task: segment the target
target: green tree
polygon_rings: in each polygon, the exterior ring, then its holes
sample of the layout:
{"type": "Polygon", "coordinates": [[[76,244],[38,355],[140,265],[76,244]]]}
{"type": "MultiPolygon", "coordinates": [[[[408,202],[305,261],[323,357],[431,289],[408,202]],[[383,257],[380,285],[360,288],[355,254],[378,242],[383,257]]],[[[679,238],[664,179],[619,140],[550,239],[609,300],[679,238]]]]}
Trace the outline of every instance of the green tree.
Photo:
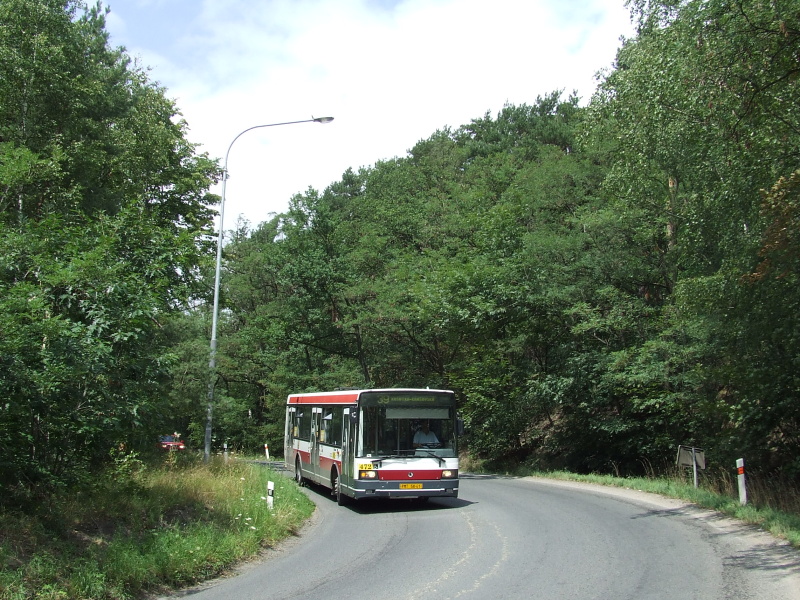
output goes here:
{"type": "Polygon", "coordinates": [[[0,289],[0,386],[5,401],[0,407],[0,484],[66,483],[105,458],[112,444],[143,442],[163,408],[172,357],[165,326],[168,316],[204,291],[199,285],[200,268],[210,246],[209,233],[212,214],[206,192],[217,174],[217,166],[185,139],[186,123],[176,119],[175,106],[120,49],[110,49],[101,5],[88,9],[82,2],[45,0],[1,0],[0,5],[0,289]]]}
{"type": "Polygon", "coordinates": [[[562,242],[576,246],[565,253],[551,247],[566,230],[582,230],[572,220],[588,194],[601,180],[588,162],[571,157],[573,132],[580,115],[575,97],[562,102],[556,94],[539,99],[534,107],[506,107],[494,122],[488,116],[456,131],[441,130],[414,146],[407,157],[379,162],[371,169],[347,173],[321,195],[312,190],[294,199],[291,210],[227,249],[231,307],[230,326],[237,328],[227,350],[235,354],[224,380],[255,372],[267,382],[268,395],[284,387],[287,373],[292,375],[297,389],[374,385],[456,386],[464,390],[466,416],[473,426],[475,447],[497,457],[530,448],[530,424],[555,413],[542,388],[530,383],[540,376],[550,385],[562,385],[554,360],[570,331],[558,317],[559,306],[547,298],[545,270],[555,263],[563,269],[579,254],[579,241],[562,242]],[[483,448],[477,440],[477,431],[488,428],[488,417],[471,398],[476,373],[484,373],[483,390],[492,389],[508,410],[495,415],[525,443],[513,448],[501,440],[483,448]],[[543,406],[535,416],[525,416],[532,402],[543,406]],[[247,361],[259,356],[257,366],[247,361]],[[537,234],[548,239],[537,243],[537,234]]]}
{"type": "Polygon", "coordinates": [[[712,448],[717,457],[731,462],[734,451],[747,454],[754,464],[788,466],[796,452],[796,439],[783,433],[795,424],[796,385],[780,373],[793,372],[796,351],[782,340],[794,338],[798,320],[783,307],[795,305],[793,290],[780,301],[773,281],[754,283],[747,275],[755,270],[767,221],[760,209],[760,192],[796,170],[800,115],[796,82],[799,21],[794,2],[634,2],[639,25],[637,38],[628,41],[619,54],[616,68],[606,79],[593,107],[594,135],[620,140],[606,185],[621,215],[639,215],[638,240],[653,240],[639,248],[663,265],[659,286],[671,295],[659,329],[637,348],[630,348],[620,375],[627,381],[640,380],[651,389],[649,402],[665,402],[665,416],[680,414],[689,425],[683,435],[712,448]]]}

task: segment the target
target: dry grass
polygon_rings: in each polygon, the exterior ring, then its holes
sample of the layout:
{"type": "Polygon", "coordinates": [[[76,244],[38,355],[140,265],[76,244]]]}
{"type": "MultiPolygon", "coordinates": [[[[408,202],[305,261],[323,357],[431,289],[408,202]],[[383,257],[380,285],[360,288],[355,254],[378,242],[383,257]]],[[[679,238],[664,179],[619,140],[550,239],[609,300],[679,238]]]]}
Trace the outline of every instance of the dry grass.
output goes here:
{"type": "Polygon", "coordinates": [[[53,598],[119,600],[137,598],[149,592],[192,583],[220,574],[236,563],[295,533],[313,510],[313,505],[296,487],[293,481],[262,467],[245,463],[175,464],[174,460],[158,467],[147,467],[128,455],[107,476],[90,489],[75,490],[49,502],[34,513],[0,511],[0,600],[41,600],[53,598]],[[274,510],[268,510],[266,501],[267,480],[275,483],[274,510]]]}

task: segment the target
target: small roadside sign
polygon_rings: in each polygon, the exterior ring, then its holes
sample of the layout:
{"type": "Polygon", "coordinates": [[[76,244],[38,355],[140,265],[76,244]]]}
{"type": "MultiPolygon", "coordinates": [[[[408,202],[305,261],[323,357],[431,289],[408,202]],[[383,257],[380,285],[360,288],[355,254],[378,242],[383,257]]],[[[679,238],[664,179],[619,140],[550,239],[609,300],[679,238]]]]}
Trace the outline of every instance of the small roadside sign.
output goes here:
{"type": "Polygon", "coordinates": [[[686,466],[691,466],[693,470],[694,487],[698,488],[698,469],[706,469],[704,452],[701,448],[679,445],[678,450],[677,458],[676,462],[679,467],[686,466]]]}
{"type": "Polygon", "coordinates": [[[677,466],[689,466],[693,467],[696,465],[699,469],[703,470],[706,468],[704,452],[702,448],[696,448],[688,446],[679,445],[678,447],[677,466]]]}

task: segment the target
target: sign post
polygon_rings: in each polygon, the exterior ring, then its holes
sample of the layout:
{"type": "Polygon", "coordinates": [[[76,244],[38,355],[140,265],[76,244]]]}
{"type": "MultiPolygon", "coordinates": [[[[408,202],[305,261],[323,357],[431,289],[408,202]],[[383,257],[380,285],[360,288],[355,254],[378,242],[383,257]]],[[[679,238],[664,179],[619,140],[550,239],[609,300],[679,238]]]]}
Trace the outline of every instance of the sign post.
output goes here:
{"type": "Polygon", "coordinates": [[[692,466],[693,472],[694,487],[698,488],[698,469],[706,469],[704,451],[700,448],[679,445],[676,463],[679,466],[692,466]]]}
{"type": "Polygon", "coordinates": [[[266,443],[264,444],[266,460],[269,461],[270,459],[268,444],[266,443]]]}

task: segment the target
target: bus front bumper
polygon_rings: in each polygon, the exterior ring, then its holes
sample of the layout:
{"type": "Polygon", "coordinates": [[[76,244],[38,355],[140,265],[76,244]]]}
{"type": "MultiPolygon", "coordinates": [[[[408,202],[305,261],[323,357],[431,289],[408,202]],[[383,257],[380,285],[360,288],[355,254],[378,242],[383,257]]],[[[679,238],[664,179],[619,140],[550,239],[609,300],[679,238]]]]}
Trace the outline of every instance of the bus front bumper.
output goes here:
{"type": "Polygon", "coordinates": [[[408,498],[431,497],[458,497],[458,481],[438,480],[440,481],[416,481],[412,483],[402,483],[395,481],[358,481],[357,489],[353,490],[355,498],[408,498]]]}

